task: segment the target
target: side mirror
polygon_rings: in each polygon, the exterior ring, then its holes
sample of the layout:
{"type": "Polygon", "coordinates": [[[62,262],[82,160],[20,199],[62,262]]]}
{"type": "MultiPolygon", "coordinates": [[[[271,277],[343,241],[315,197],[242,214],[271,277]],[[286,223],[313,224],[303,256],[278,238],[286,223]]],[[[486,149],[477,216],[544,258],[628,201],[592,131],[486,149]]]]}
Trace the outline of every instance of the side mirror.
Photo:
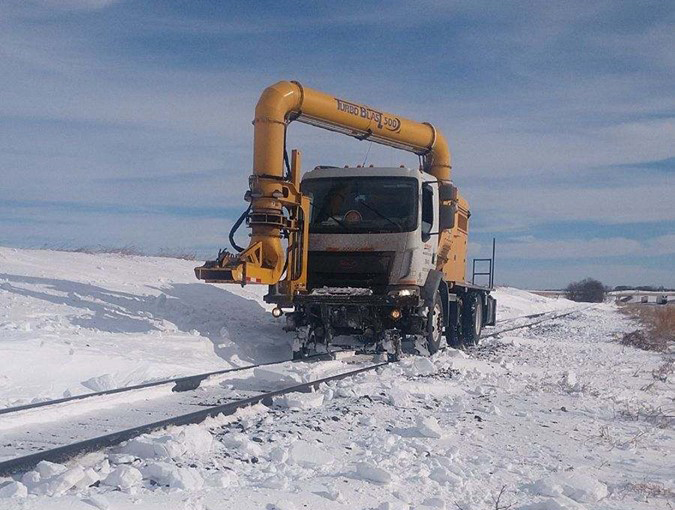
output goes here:
{"type": "Polygon", "coordinates": [[[458,189],[449,181],[441,181],[439,185],[439,198],[441,202],[450,201],[456,201],[458,198],[458,189]]]}
{"type": "Polygon", "coordinates": [[[441,231],[453,228],[455,224],[456,208],[454,205],[441,204],[439,214],[439,229],[441,231]]]}

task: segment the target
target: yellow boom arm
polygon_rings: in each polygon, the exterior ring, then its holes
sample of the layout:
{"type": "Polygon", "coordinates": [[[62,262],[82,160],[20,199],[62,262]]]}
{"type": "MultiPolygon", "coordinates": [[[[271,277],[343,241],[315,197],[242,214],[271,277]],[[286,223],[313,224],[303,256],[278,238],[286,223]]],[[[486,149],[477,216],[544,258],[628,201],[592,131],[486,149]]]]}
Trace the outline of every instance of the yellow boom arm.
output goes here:
{"type": "Polygon", "coordinates": [[[286,271],[280,292],[292,295],[295,290],[304,288],[306,281],[307,223],[310,201],[299,192],[300,174],[299,153],[294,150],[290,176],[284,176],[284,156],[287,125],[294,120],[351,136],[415,153],[423,157],[423,170],[441,180],[450,180],[451,156],[446,140],[438,130],[428,123],[420,123],[304,87],[297,82],[280,81],[264,90],[256,106],[254,123],[254,151],[253,170],[246,198],[252,202],[248,222],[252,232],[249,247],[237,255],[222,254],[218,260],[195,269],[198,278],[213,282],[278,284],[286,271]],[[282,237],[288,237],[288,249],[284,249],[281,242],[282,237]]]}

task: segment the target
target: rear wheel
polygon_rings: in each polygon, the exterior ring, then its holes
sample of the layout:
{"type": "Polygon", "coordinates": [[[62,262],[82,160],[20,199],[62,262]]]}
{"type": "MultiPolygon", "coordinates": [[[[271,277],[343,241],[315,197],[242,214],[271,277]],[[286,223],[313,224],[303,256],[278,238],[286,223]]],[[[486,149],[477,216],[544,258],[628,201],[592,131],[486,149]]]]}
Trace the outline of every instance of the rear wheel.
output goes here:
{"type": "Polygon", "coordinates": [[[426,342],[429,353],[431,355],[435,353],[440,349],[443,335],[443,328],[444,320],[442,303],[439,291],[437,290],[434,295],[433,301],[428,313],[427,322],[426,342]]]}
{"type": "Polygon", "coordinates": [[[483,309],[479,294],[472,294],[465,299],[462,314],[462,332],[463,340],[466,345],[477,345],[481,334],[483,321],[483,309]]]}

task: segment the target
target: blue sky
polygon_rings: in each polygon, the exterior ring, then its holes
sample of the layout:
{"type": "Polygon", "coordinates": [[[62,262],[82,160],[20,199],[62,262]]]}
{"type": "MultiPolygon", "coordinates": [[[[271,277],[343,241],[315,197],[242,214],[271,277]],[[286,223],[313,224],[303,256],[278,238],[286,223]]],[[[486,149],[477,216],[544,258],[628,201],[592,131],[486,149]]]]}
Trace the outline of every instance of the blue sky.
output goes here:
{"type": "MultiPolygon", "coordinates": [[[[262,89],[280,79],[296,79],[307,85],[414,119],[430,121],[445,131],[453,152],[453,177],[472,205],[471,251],[474,256],[487,256],[492,235],[498,238],[497,282],[527,287],[553,288],[590,275],[610,284],[675,284],[675,5],[671,2],[586,1],[582,2],[355,2],[273,2],[90,0],[9,1],[0,2],[0,244],[23,247],[136,246],[147,251],[182,250],[209,257],[225,246],[230,225],[245,205],[242,198],[252,163],[252,111],[262,89]]],[[[368,153],[368,163],[379,165],[417,164],[414,155],[354,140],[296,123],[289,128],[289,146],[303,149],[305,170],[319,164],[361,164],[368,153]]]]}

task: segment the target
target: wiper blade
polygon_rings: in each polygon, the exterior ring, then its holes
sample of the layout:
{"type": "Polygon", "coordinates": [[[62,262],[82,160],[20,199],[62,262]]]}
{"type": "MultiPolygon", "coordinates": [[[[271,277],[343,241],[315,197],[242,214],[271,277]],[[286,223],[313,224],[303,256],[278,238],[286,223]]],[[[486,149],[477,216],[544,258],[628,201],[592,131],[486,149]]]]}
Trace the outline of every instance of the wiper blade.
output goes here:
{"type": "Polygon", "coordinates": [[[403,231],[401,225],[385,215],[370,205],[365,201],[365,200],[361,199],[357,201],[376,214],[383,219],[387,221],[396,227],[399,232],[403,231]]]}

